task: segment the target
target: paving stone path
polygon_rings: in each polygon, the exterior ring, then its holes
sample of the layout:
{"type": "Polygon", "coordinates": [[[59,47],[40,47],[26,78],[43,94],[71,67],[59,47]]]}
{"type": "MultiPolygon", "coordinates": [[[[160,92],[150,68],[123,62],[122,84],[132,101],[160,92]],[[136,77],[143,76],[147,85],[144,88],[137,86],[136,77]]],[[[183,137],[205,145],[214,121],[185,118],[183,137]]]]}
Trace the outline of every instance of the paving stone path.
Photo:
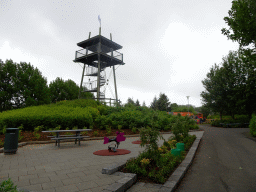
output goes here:
{"type": "MultiPolygon", "coordinates": [[[[74,142],[62,142],[60,148],[56,147],[54,143],[48,144],[36,144],[19,147],[17,153],[13,155],[4,155],[4,153],[0,153],[0,182],[9,178],[11,178],[15,185],[19,188],[26,189],[30,191],[64,192],[67,191],[71,192],[75,191],[94,192],[101,191],[109,185],[122,178],[119,176],[102,174],[102,168],[129,158],[138,156],[145,148],[137,144],[132,144],[132,142],[139,139],[139,137],[127,137],[126,141],[122,142],[119,147],[121,149],[127,149],[131,151],[130,154],[114,156],[98,156],[93,154],[94,151],[107,149],[108,144],[104,145],[102,140],[81,141],[81,146],[75,145],[74,142]]],[[[163,134],[164,138],[167,139],[172,135],[170,134],[163,134]]],[[[163,140],[159,140],[159,145],[162,145],[163,140]]]]}

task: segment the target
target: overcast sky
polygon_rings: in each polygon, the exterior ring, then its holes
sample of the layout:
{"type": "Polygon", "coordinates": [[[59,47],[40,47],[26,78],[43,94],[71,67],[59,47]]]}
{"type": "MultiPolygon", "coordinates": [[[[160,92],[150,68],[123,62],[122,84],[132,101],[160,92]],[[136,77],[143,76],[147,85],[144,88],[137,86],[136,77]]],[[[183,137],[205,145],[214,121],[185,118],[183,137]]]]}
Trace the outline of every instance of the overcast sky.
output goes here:
{"type": "MultiPolygon", "coordinates": [[[[167,95],[171,103],[182,105],[188,104],[187,96],[190,96],[189,103],[197,107],[202,106],[200,94],[204,89],[201,82],[209,71],[211,66],[215,63],[219,64],[229,51],[238,49],[238,44],[227,39],[221,32],[222,27],[228,27],[223,19],[228,13],[232,5],[232,0],[128,0],[72,0],[68,1],[46,0],[0,0],[0,60],[11,59],[15,62],[29,62],[40,70],[49,83],[59,77],[65,80],[71,79],[80,86],[82,71],[82,64],[74,63],[75,51],[80,50],[77,43],[87,39],[90,31],[92,37],[99,34],[99,27],[98,14],[101,19],[101,34],[109,39],[111,32],[113,41],[123,46],[119,52],[123,53],[125,65],[119,66],[116,71],[118,97],[124,104],[129,97],[140,100],[141,105],[144,100],[148,106],[153,100],[154,96],[158,97],[161,91],[167,95]]],[[[106,98],[115,98],[113,74],[107,68],[106,73],[110,83],[106,87],[106,98]]]]}

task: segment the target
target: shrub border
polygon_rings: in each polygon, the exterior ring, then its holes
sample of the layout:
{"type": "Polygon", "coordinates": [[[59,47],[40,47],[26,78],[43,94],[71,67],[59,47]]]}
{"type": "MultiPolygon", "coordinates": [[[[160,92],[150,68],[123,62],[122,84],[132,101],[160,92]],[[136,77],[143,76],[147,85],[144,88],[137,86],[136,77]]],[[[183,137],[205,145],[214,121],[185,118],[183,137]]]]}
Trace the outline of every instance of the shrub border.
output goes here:
{"type": "MultiPolygon", "coordinates": [[[[185,158],[179,166],[172,174],[167,181],[162,185],[160,184],[156,185],[159,186],[159,192],[164,192],[168,191],[173,192],[184,176],[187,171],[191,165],[194,158],[202,137],[203,137],[203,133],[202,136],[196,138],[185,158]]],[[[125,165],[127,161],[123,161],[118,163],[102,169],[102,174],[110,174],[118,176],[122,176],[123,178],[119,180],[107,187],[104,191],[105,192],[110,192],[110,191],[114,192],[118,192],[125,191],[131,187],[137,180],[137,174],[129,173],[118,172],[118,170],[122,169],[125,165]]],[[[128,161],[133,158],[135,158],[136,157],[132,157],[128,159],[128,161]]],[[[146,185],[143,182],[141,186],[146,185]]]]}

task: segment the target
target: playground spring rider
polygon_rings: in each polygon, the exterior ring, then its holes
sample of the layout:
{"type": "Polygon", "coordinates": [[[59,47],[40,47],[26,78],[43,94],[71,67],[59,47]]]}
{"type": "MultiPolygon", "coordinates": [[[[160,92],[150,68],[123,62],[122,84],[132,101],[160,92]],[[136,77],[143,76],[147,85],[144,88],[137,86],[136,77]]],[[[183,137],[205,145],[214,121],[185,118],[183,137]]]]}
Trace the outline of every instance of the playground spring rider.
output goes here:
{"type": "Polygon", "coordinates": [[[106,137],[104,137],[104,144],[111,143],[109,142],[115,141],[116,143],[114,147],[110,147],[112,146],[110,144],[108,147],[109,152],[114,151],[112,152],[117,152],[116,150],[118,147],[121,141],[125,141],[126,138],[122,135],[124,135],[124,133],[119,133],[117,130],[116,135],[117,133],[117,137],[113,139],[110,139],[106,137]]]}

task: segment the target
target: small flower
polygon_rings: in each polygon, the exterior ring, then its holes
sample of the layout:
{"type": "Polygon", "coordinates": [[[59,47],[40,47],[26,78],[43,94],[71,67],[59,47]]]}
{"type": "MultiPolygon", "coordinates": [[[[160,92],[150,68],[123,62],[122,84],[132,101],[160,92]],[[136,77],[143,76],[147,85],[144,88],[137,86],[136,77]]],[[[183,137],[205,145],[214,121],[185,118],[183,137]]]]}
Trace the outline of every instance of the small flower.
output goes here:
{"type": "Polygon", "coordinates": [[[142,165],[146,165],[150,163],[150,160],[148,159],[144,159],[146,158],[143,159],[140,161],[142,165]]]}

